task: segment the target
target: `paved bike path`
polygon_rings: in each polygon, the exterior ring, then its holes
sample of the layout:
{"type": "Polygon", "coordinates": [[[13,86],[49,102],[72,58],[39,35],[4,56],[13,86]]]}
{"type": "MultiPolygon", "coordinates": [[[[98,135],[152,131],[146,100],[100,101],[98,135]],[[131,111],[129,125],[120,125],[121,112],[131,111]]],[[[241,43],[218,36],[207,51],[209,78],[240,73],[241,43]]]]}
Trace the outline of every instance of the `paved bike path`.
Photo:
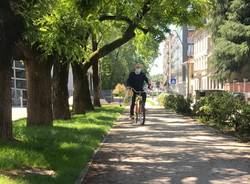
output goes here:
{"type": "Polygon", "coordinates": [[[83,183],[90,184],[169,184],[236,184],[250,184],[250,145],[236,142],[232,137],[219,134],[212,129],[194,122],[192,119],[177,115],[175,113],[167,112],[163,109],[150,109],[147,113],[147,121],[145,126],[139,126],[131,124],[127,117],[127,113],[122,117],[105,140],[100,149],[96,154],[83,183]]]}

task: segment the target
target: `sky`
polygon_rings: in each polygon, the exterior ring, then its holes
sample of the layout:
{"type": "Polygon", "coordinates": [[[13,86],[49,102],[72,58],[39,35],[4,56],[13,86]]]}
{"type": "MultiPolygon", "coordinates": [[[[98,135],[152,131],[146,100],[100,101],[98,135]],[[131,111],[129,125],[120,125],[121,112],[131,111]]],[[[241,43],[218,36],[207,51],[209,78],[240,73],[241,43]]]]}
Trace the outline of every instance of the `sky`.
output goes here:
{"type": "Polygon", "coordinates": [[[157,58],[155,60],[152,69],[151,67],[150,75],[152,76],[158,74],[162,74],[163,72],[163,56],[164,42],[162,42],[159,47],[159,54],[157,58]]]}

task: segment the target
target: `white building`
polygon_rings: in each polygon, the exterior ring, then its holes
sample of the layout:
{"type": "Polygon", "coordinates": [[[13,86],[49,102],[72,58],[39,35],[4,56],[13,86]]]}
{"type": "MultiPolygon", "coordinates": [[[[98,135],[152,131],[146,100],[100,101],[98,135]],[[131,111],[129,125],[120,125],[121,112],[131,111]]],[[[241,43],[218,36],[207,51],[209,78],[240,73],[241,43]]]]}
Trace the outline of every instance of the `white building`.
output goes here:
{"type": "Polygon", "coordinates": [[[164,58],[164,71],[165,79],[169,81],[166,82],[167,90],[170,91],[187,96],[188,90],[188,72],[187,68],[186,63],[193,53],[193,43],[191,38],[190,40],[190,37],[193,33],[196,30],[192,27],[185,26],[179,27],[170,34],[168,36],[166,40],[165,39],[164,58]],[[173,81],[173,83],[170,82],[173,81]]]}
{"type": "Polygon", "coordinates": [[[193,63],[194,61],[193,70],[193,75],[191,83],[191,91],[193,95],[195,95],[195,91],[198,90],[223,90],[223,82],[212,77],[211,72],[210,72],[208,67],[209,63],[209,57],[211,53],[211,48],[212,44],[211,37],[207,30],[201,29],[195,32],[192,36],[193,42],[194,42],[194,46],[193,63]]]}

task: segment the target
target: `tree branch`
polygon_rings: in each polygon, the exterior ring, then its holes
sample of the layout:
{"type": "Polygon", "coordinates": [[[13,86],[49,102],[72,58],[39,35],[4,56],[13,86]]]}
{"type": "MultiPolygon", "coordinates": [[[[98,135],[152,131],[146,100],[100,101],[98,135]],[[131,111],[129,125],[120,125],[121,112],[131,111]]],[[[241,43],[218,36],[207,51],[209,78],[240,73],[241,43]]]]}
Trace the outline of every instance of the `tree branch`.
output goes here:
{"type": "Polygon", "coordinates": [[[138,25],[137,28],[137,29],[141,30],[144,34],[146,34],[151,30],[147,28],[143,28],[143,27],[138,25]]]}
{"type": "MultiPolygon", "coordinates": [[[[135,29],[139,28],[144,29],[140,27],[139,24],[143,18],[150,10],[150,5],[152,0],[146,0],[140,12],[137,13],[135,19],[136,20],[131,23],[130,22],[128,27],[121,37],[117,39],[112,42],[105,45],[99,49],[98,49],[94,52],[92,54],[88,60],[84,62],[83,66],[87,69],[97,61],[101,58],[105,56],[113,51],[126,43],[130,40],[135,37],[135,29]]],[[[146,30],[147,29],[143,30],[146,31],[146,30]]],[[[109,17],[110,18],[113,16],[109,17]]],[[[116,20],[118,19],[113,19],[116,20]]]]}
{"type": "Polygon", "coordinates": [[[132,26],[129,26],[122,36],[122,37],[119,38],[108,44],[107,44],[93,52],[89,59],[90,60],[85,61],[84,63],[84,67],[89,68],[95,62],[101,58],[105,56],[121,46],[126,43],[134,37],[135,37],[135,35],[134,31],[136,28],[137,27],[130,25],[132,26]]]}
{"type": "Polygon", "coordinates": [[[106,15],[102,15],[99,19],[100,21],[111,20],[122,21],[126,22],[130,25],[133,24],[133,21],[127,17],[125,16],[120,16],[106,15]]]}

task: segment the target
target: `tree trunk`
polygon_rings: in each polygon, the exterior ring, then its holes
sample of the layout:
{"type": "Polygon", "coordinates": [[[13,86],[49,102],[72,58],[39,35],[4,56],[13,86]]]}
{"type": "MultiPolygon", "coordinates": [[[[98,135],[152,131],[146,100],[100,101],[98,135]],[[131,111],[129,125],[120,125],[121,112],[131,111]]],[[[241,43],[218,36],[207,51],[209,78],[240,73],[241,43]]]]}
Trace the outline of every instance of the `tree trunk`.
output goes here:
{"type": "Polygon", "coordinates": [[[84,75],[83,76],[82,80],[84,88],[84,92],[83,90],[84,96],[84,100],[85,108],[87,111],[91,111],[94,110],[94,107],[92,103],[90,91],[89,86],[89,82],[88,78],[87,71],[85,68],[84,71],[86,71],[84,75]]]}
{"type": "Polygon", "coordinates": [[[11,9],[9,0],[1,0],[0,3],[0,138],[5,139],[12,139],[12,104],[11,87],[12,57],[12,53],[15,42],[19,39],[23,30],[22,18],[14,14],[11,9]]]}
{"type": "Polygon", "coordinates": [[[100,84],[99,73],[98,62],[96,62],[92,65],[93,69],[93,80],[94,96],[94,106],[99,107],[101,107],[100,98],[100,84]]]}
{"type": "Polygon", "coordinates": [[[69,64],[67,63],[61,63],[58,61],[56,61],[53,66],[53,72],[52,91],[53,113],[53,118],[56,119],[62,119],[66,120],[71,118],[69,107],[68,98],[69,98],[68,89],[68,80],[69,68],[69,64]]]}
{"type": "Polygon", "coordinates": [[[39,126],[46,125],[53,125],[52,107],[51,92],[51,73],[52,61],[46,61],[42,60],[40,55],[35,56],[35,55],[34,51],[28,58],[26,57],[25,63],[27,83],[28,100],[27,113],[27,124],[28,126],[32,126],[39,125],[39,126]]]}
{"type": "Polygon", "coordinates": [[[73,107],[74,113],[79,114],[85,113],[86,110],[92,110],[94,109],[92,104],[90,94],[88,81],[87,72],[87,71],[84,67],[83,69],[83,65],[78,63],[74,63],[73,65],[72,63],[73,75],[74,90],[73,95],[73,107]]]}
{"type": "MultiPolygon", "coordinates": [[[[94,62],[92,66],[93,70],[93,80],[94,96],[94,106],[99,107],[101,107],[100,98],[100,86],[99,71],[98,60],[95,62],[94,62]]],[[[92,51],[95,52],[98,48],[98,43],[96,39],[96,36],[93,32],[92,34],[92,51]]]]}
{"type": "Polygon", "coordinates": [[[0,56],[0,128],[1,132],[0,137],[4,139],[12,139],[12,110],[11,83],[11,57],[8,56],[8,50],[6,50],[6,54],[5,57],[2,53],[0,56]]]}

